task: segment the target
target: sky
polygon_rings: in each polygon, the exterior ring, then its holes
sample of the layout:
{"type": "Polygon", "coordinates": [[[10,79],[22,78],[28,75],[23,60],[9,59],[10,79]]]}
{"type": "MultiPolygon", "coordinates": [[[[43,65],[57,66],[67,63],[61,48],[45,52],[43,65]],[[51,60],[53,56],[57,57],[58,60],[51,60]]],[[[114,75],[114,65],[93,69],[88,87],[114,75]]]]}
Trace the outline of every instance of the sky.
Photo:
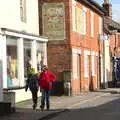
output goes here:
{"type": "MultiPolygon", "coordinates": [[[[112,11],[113,17],[112,15],[113,19],[114,20],[118,22],[120,22],[120,0],[110,0],[110,1],[112,4],[112,11]]],[[[101,4],[105,1],[103,0],[94,0],[97,2],[101,4]]]]}

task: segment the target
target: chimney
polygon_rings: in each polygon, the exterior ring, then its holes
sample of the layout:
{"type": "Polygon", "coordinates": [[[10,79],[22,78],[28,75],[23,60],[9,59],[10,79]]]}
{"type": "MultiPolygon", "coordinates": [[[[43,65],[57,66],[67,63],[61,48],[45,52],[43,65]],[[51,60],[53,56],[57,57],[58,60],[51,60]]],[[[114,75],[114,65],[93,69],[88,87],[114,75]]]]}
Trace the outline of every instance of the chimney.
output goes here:
{"type": "Polygon", "coordinates": [[[112,3],[111,5],[110,0],[104,0],[103,7],[106,11],[106,16],[110,17],[112,20],[112,3]]]}

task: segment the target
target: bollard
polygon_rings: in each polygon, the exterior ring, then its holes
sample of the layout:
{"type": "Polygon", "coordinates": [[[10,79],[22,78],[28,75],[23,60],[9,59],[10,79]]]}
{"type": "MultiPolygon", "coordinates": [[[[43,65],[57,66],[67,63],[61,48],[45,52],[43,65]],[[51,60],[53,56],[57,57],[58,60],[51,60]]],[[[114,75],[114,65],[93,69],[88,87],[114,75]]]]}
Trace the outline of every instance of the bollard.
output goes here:
{"type": "Polygon", "coordinates": [[[70,82],[66,82],[66,94],[67,96],[71,96],[71,86],[70,82]]]}

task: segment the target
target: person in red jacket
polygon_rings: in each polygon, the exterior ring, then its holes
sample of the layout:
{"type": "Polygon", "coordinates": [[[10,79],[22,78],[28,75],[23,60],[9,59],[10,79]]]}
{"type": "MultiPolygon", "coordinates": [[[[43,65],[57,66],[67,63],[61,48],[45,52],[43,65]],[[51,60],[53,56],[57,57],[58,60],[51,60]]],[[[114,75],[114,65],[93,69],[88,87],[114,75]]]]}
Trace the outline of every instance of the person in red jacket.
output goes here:
{"type": "Polygon", "coordinates": [[[50,91],[52,88],[52,82],[55,82],[56,81],[56,77],[53,73],[49,72],[47,67],[48,66],[44,65],[41,70],[43,71],[40,73],[39,80],[39,84],[42,95],[41,100],[41,105],[40,106],[41,110],[43,110],[45,106],[45,100],[46,102],[46,106],[48,111],[50,107],[50,91]]]}

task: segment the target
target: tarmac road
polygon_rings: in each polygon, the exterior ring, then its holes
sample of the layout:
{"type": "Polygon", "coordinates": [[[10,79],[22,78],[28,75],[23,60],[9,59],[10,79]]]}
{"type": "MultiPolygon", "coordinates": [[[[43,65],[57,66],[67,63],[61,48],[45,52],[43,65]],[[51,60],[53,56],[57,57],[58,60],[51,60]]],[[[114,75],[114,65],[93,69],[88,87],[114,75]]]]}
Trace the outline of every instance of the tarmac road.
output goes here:
{"type": "Polygon", "coordinates": [[[83,103],[78,103],[71,106],[71,109],[69,106],[69,111],[53,117],[54,118],[50,118],[50,120],[120,120],[120,94],[106,94],[100,97],[95,98],[97,99],[94,98],[90,100],[83,103]]]}

